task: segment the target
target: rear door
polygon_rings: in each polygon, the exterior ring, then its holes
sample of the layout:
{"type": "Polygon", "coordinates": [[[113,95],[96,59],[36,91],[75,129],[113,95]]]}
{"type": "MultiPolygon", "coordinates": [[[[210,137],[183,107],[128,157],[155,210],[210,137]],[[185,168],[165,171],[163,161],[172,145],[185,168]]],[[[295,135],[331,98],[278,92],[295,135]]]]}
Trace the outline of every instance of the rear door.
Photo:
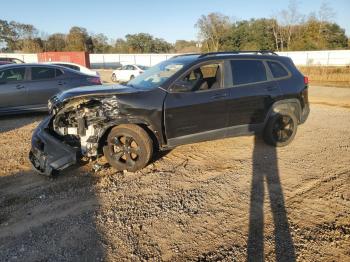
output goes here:
{"type": "Polygon", "coordinates": [[[54,67],[38,66],[32,66],[31,68],[30,81],[27,86],[27,92],[29,100],[32,105],[46,106],[49,98],[62,90],[64,90],[67,84],[67,79],[64,78],[64,71],[60,69],[54,67]]]}
{"type": "Polygon", "coordinates": [[[18,107],[26,105],[27,101],[26,96],[26,89],[27,85],[26,78],[27,76],[26,71],[26,67],[20,66],[22,67],[16,67],[0,70],[0,110],[6,110],[10,108],[18,107]]]}
{"type": "Polygon", "coordinates": [[[281,93],[276,82],[272,78],[266,64],[263,60],[253,59],[235,59],[230,61],[231,71],[231,78],[230,98],[228,102],[229,118],[229,126],[234,127],[240,127],[244,128],[237,131],[245,131],[252,132],[257,131],[262,128],[266,116],[271,106],[281,93]]]}

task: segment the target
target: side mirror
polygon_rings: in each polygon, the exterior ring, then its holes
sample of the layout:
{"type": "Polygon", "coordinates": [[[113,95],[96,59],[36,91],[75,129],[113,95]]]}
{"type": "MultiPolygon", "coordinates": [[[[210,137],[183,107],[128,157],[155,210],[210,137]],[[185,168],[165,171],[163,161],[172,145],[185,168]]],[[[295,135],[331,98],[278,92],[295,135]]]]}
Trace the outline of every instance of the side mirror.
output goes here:
{"type": "Polygon", "coordinates": [[[191,83],[187,81],[184,81],[180,80],[182,81],[178,81],[172,86],[171,91],[174,92],[190,92],[192,89],[192,83],[191,83]]]}

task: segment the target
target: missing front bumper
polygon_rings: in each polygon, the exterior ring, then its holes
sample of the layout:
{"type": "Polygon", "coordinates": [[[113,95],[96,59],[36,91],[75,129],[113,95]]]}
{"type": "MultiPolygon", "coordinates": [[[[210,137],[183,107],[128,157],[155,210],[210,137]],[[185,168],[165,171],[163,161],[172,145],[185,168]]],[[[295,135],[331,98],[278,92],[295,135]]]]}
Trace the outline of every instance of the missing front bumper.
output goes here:
{"type": "Polygon", "coordinates": [[[47,175],[51,175],[55,172],[60,171],[67,168],[77,163],[78,155],[79,150],[68,145],[63,143],[62,141],[53,136],[46,130],[50,122],[50,118],[46,118],[37,128],[34,132],[32,138],[32,146],[31,150],[29,154],[29,159],[35,171],[41,174],[47,175]]]}

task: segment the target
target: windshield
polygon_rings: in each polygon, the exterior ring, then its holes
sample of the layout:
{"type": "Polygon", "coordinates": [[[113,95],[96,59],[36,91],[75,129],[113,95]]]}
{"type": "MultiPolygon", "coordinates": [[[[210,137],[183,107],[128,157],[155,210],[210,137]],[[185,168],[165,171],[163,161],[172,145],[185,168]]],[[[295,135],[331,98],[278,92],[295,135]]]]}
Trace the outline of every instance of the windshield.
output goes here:
{"type": "Polygon", "coordinates": [[[161,85],[178,71],[186,65],[190,61],[177,61],[171,59],[160,63],[150,68],[143,73],[138,76],[127,83],[127,85],[135,88],[146,89],[151,89],[157,87],[161,85]]]}

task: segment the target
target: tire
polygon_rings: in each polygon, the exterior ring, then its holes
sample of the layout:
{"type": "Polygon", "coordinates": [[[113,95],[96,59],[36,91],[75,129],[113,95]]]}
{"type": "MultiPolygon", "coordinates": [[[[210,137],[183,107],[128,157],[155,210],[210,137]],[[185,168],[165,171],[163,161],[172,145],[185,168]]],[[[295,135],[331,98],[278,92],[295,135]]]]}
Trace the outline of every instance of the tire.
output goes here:
{"type": "Polygon", "coordinates": [[[113,82],[117,82],[117,78],[115,74],[112,74],[111,79],[113,82]]]}
{"type": "Polygon", "coordinates": [[[107,140],[107,145],[103,149],[104,155],[107,160],[112,167],[119,171],[128,170],[126,171],[134,172],[143,168],[147,165],[151,158],[153,154],[153,144],[152,140],[145,130],[139,126],[131,124],[123,124],[113,128],[108,135],[107,140]]]}
{"type": "Polygon", "coordinates": [[[277,147],[281,147],[286,146],[293,140],[295,136],[297,131],[298,123],[297,119],[294,113],[289,111],[281,111],[276,114],[272,115],[268,121],[267,125],[265,127],[263,137],[265,142],[270,145],[277,147]]]}

